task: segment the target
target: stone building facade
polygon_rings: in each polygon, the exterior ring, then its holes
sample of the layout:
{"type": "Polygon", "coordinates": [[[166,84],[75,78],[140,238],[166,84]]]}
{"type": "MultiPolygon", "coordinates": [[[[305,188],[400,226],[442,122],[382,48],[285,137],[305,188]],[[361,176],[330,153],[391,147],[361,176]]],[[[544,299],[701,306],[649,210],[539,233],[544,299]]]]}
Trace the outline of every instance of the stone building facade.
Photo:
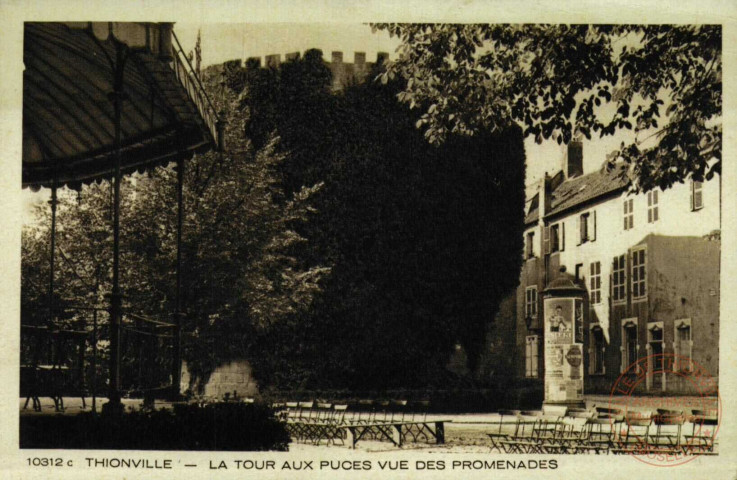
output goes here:
{"type": "Polygon", "coordinates": [[[540,181],[526,206],[524,259],[516,295],[515,376],[542,389],[544,373],[543,295],[546,288],[563,267],[586,292],[584,306],[584,393],[609,393],[616,379],[637,359],[659,353],[679,355],[674,368],[678,373],[662,374],[654,364],[637,390],[646,394],[686,394],[695,392],[695,384],[688,378],[696,363],[716,379],[718,375],[719,336],[721,184],[719,176],[707,182],[686,181],[666,191],[655,190],[639,194],[628,193],[619,167],[609,171],[604,168],[584,175],[582,144],[572,141],[561,172],[540,181]]]}

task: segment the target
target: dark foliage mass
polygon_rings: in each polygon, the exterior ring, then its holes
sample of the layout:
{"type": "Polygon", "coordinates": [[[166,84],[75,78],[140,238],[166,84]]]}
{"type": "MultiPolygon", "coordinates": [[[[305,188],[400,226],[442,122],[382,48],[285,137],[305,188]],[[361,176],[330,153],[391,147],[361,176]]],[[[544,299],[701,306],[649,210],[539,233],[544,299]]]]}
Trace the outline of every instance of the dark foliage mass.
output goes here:
{"type": "Polygon", "coordinates": [[[20,416],[20,448],[174,450],[223,451],[254,451],[273,450],[284,451],[288,450],[289,436],[283,423],[277,420],[270,408],[260,404],[220,403],[201,407],[194,405],[176,405],[174,409],[163,409],[151,412],[134,411],[118,417],[87,412],[76,415],[54,415],[20,416]]]}
{"type": "Polygon", "coordinates": [[[699,181],[708,180],[721,171],[722,100],[721,25],[574,25],[552,24],[377,24],[373,26],[401,39],[396,60],[389,67],[385,79],[397,75],[408,80],[397,98],[422,112],[418,124],[431,142],[441,142],[450,134],[472,135],[477,132],[518,124],[539,143],[546,139],[568,143],[576,133],[588,138],[612,135],[621,130],[630,131],[635,135],[609,156],[610,162],[621,160],[628,166],[623,171],[634,190],[666,189],[690,178],[699,181]]]}
{"type": "Polygon", "coordinates": [[[414,126],[417,119],[395,99],[400,85],[371,82],[349,85],[342,92],[332,93],[330,72],[317,52],[308,52],[302,60],[288,62],[277,69],[228,69],[228,85],[243,85],[243,109],[247,117],[245,132],[257,148],[275,131],[289,158],[281,165],[286,192],[321,181],[325,185],[313,200],[317,213],[300,231],[311,242],[310,262],[331,266],[331,272],[312,308],[299,314],[299,321],[281,323],[254,343],[258,353],[251,358],[263,383],[284,388],[317,387],[362,389],[440,385],[448,380],[444,367],[453,346],[459,341],[467,351],[472,371],[484,345],[485,331],[501,299],[516,285],[520,259],[524,171],[524,154],[520,132],[512,128],[498,134],[481,134],[472,138],[453,136],[441,147],[430,146],[414,126]]]}
{"type": "MultiPolygon", "coordinates": [[[[195,395],[217,365],[235,359],[249,359],[262,389],[342,389],[379,391],[391,388],[451,387],[455,378],[444,369],[456,344],[464,345],[472,371],[484,347],[485,334],[501,300],[517,283],[521,253],[524,168],[523,134],[516,128],[468,137],[450,136],[442,146],[430,145],[415,127],[417,117],[395,98],[402,84],[372,82],[379,70],[337,92],[331,89],[332,75],[316,50],[271,70],[232,61],[202,73],[217,109],[226,115],[227,152],[198,155],[185,164],[182,268],[183,350],[195,395]]],[[[124,294],[123,389],[133,393],[170,383],[171,341],[166,336],[154,341],[134,313],[165,322],[174,319],[176,247],[176,168],[172,165],[124,180],[121,207],[121,281],[124,294]]],[[[70,303],[107,305],[111,271],[110,184],[87,185],[78,196],[61,190],[58,216],[55,321],[75,329],[90,328],[90,321],[67,307],[70,303]]],[[[47,310],[49,208],[40,204],[37,222],[25,228],[23,242],[23,323],[43,324],[50,318],[47,310]]],[[[104,385],[107,354],[107,314],[102,312],[97,383],[104,385]]]]}

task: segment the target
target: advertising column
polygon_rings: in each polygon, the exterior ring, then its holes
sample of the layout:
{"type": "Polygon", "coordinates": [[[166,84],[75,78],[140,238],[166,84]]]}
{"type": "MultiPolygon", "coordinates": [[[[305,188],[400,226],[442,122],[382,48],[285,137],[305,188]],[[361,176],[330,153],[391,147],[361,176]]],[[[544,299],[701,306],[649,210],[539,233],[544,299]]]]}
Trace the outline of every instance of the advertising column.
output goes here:
{"type": "Polygon", "coordinates": [[[545,375],[544,382],[545,404],[567,404],[583,402],[583,303],[581,299],[575,298],[559,298],[545,298],[544,303],[545,375]]]}

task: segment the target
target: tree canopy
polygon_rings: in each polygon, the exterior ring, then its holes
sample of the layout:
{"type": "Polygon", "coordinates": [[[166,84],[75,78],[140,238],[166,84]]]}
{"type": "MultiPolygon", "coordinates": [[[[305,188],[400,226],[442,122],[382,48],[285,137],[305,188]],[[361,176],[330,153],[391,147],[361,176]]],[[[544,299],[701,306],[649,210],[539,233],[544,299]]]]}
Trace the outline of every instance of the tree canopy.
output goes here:
{"type": "MultiPolygon", "coordinates": [[[[440,148],[428,144],[415,126],[417,115],[395,99],[402,82],[348,84],[342,91],[333,92],[331,73],[318,51],[311,51],[274,69],[231,62],[202,71],[206,88],[227,117],[227,152],[198,155],[187,163],[184,188],[185,212],[183,236],[183,347],[189,370],[202,380],[219,364],[235,359],[248,359],[261,388],[373,390],[454,386],[447,380],[466,381],[445,370],[450,355],[459,343],[464,346],[472,371],[486,348],[486,334],[501,299],[516,287],[521,259],[524,194],[524,151],[520,129],[513,128],[466,137],[451,134],[440,148]]],[[[165,320],[173,313],[176,252],[176,167],[172,165],[126,179],[121,188],[121,275],[125,310],[165,320]]],[[[64,298],[103,304],[110,287],[110,184],[85,186],[78,200],[72,192],[60,194],[57,247],[57,312],[65,312],[64,298]]],[[[23,313],[31,318],[45,298],[48,274],[49,207],[41,205],[42,222],[27,226],[23,244],[23,313]]],[[[129,385],[134,375],[135,350],[123,359],[123,380],[129,385]]]]}
{"type": "Polygon", "coordinates": [[[397,59],[391,62],[382,80],[400,76],[406,79],[405,87],[398,95],[399,100],[422,112],[417,123],[431,143],[441,143],[451,134],[472,135],[485,130],[497,131],[515,123],[539,143],[548,139],[567,144],[577,133],[586,137],[612,135],[619,130],[633,130],[635,139],[624,143],[609,158],[610,166],[619,159],[629,166],[624,170],[634,190],[665,189],[690,177],[698,181],[711,178],[721,170],[722,99],[721,30],[720,25],[578,25],[374,24],[373,28],[386,31],[401,40],[397,59]]]}
{"type": "MultiPolygon", "coordinates": [[[[308,240],[296,232],[297,225],[312,216],[311,198],[321,186],[313,183],[284,194],[279,167],[287,155],[277,151],[278,139],[270,137],[256,150],[243,135],[243,120],[236,107],[237,99],[233,92],[220,86],[220,75],[206,75],[205,83],[218,109],[225,113],[228,152],[211,152],[187,160],[184,178],[184,207],[182,292],[184,357],[194,378],[203,379],[222,362],[235,357],[247,357],[256,334],[290,318],[310,304],[329,268],[303,260],[308,240]]],[[[175,288],[177,197],[177,166],[173,164],[125,178],[121,185],[121,282],[124,311],[170,323],[174,312],[175,288]]],[[[57,222],[55,307],[56,319],[63,322],[80,320],[67,305],[107,305],[112,266],[111,189],[109,181],[85,186],[79,194],[60,189],[57,222]]],[[[23,234],[22,277],[23,324],[42,324],[49,319],[47,306],[49,267],[50,210],[46,204],[38,204],[36,220],[25,227],[23,234]]],[[[164,382],[169,371],[155,362],[171,362],[171,355],[161,351],[155,360],[139,357],[132,345],[124,345],[122,373],[125,388],[138,381],[131,375],[143,361],[144,371],[164,382]]]]}
{"type": "Polygon", "coordinates": [[[283,387],[374,389],[442,385],[449,380],[444,367],[457,342],[465,347],[472,369],[485,345],[485,334],[501,298],[516,286],[520,267],[524,192],[524,154],[521,133],[515,128],[468,138],[452,134],[440,148],[428,144],[414,125],[418,117],[395,99],[401,84],[353,83],[338,92],[331,91],[331,74],[318,51],[308,51],[302,59],[285,62],[276,68],[226,66],[226,84],[239,89],[246,134],[257,146],[273,131],[280,137],[279,149],[289,153],[281,168],[286,192],[317,181],[324,185],[312,200],[317,213],[298,230],[310,241],[310,256],[315,263],[332,267],[312,308],[299,314],[299,321],[282,324],[281,333],[257,341],[264,353],[253,357],[257,371],[268,377],[266,383],[283,387]]]}

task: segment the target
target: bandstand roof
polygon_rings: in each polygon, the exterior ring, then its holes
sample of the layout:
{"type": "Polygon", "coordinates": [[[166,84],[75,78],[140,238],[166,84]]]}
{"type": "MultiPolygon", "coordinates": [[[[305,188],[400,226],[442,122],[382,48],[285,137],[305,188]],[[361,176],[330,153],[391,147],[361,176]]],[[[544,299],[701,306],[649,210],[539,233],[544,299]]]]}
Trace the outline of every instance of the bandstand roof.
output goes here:
{"type": "Polygon", "coordinates": [[[115,139],[114,106],[110,96],[114,89],[114,63],[116,59],[116,46],[126,46],[131,54],[125,63],[123,79],[124,100],[121,117],[121,169],[126,173],[170,162],[217,145],[218,140],[216,124],[217,116],[173,33],[172,23],[134,23],[83,22],[79,23],[26,23],[24,31],[23,124],[23,185],[34,188],[55,184],[77,189],[85,183],[112,177],[115,159],[115,139]]]}

